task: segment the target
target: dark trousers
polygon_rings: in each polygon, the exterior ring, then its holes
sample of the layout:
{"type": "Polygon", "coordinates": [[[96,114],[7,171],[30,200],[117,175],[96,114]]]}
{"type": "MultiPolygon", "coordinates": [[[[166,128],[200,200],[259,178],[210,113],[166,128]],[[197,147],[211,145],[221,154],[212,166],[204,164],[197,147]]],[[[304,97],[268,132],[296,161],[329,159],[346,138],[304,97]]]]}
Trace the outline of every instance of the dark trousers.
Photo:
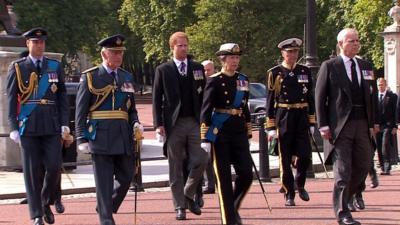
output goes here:
{"type": "Polygon", "coordinates": [[[167,139],[167,145],[169,168],[169,180],[175,209],[179,208],[184,209],[186,206],[185,196],[189,198],[194,199],[199,184],[202,178],[202,176],[207,160],[207,153],[201,148],[200,137],[200,129],[197,120],[193,117],[185,117],[183,118],[178,118],[167,139]],[[188,172],[187,179],[184,178],[184,170],[185,164],[186,162],[187,174],[188,172]]]}
{"type": "Polygon", "coordinates": [[[359,120],[348,120],[336,140],[334,144],[335,147],[332,153],[334,178],[333,201],[335,215],[338,221],[339,220],[346,217],[352,217],[347,205],[354,194],[362,187],[368,172],[371,167],[373,147],[372,148],[371,139],[369,135],[368,125],[366,119],[361,119],[359,120]]]}
{"type": "Polygon", "coordinates": [[[111,213],[116,213],[118,210],[129,189],[134,172],[134,159],[133,155],[112,155],[92,154],[92,159],[96,188],[97,208],[101,225],[115,224],[111,213]]]}
{"type": "Polygon", "coordinates": [[[294,199],[295,195],[294,184],[295,181],[298,188],[304,188],[305,185],[307,169],[310,163],[311,147],[309,133],[309,127],[307,110],[301,109],[296,109],[284,110],[282,108],[279,114],[278,132],[279,138],[279,151],[281,179],[282,185],[285,190],[287,198],[294,199]],[[292,160],[292,156],[297,156],[297,166],[295,179],[293,175],[291,166],[292,160]]]}
{"type": "Polygon", "coordinates": [[[252,161],[249,149],[249,143],[246,133],[232,134],[226,134],[220,132],[214,144],[213,153],[213,162],[220,203],[222,222],[222,224],[236,224],[236,219],[242,201],[251,185],[253,176],[252,175],[252,161]],[[231,165],[233,165],[236,175],[234,189],[232,186],[231,165]]]}
{"type": "Polygon", "coordinates": [[[377,138],[376,136],[377,144],[377,148],[379,163],[381,167],[382,171],[386,172],[391,170],[391,162],[392,154],[394,146],[394,138],[392,134],[391,135],[392,129],[390,128],[384,128],[383,131],[377,133],[377,138]]]}
{"type": "Polygon", "coordinates": [[[61,135],[48,135],[46,136],[21,136],[22,163],[24,175],[25,185],[31,220],[32,219],[43,216],[43,206],[53,204],[54,202],[54,194],[56,190],[56,186],[59,179],[61,167],[61,135]]]}
{"type": "Polygon", "coordinates": [[[214,171],[212,163],[212,159],[211,155],[210,155],[208,163],[203,176],[204,178],[204,183],[206,188],[212,190],[216,189],[215,188],[215,178],[214,171]]]}

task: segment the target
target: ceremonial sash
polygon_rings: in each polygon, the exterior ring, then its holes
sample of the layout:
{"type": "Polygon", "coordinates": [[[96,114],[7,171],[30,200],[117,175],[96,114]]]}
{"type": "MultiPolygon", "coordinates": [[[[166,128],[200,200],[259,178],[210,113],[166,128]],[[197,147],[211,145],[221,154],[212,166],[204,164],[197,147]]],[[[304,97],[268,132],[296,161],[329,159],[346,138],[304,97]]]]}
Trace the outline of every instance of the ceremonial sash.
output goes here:
{"type": "MultiPolygon", "coordinates": [[[[214,111],[212,115],[211,122],[211,124],[206,134],[206,137],[209,141],[214,142],[216,141],[218,130],[222,127],[224,123],[231,115],[227,113],[216,112],[214,111]]],[[[231,106],[231,108],[238,108],[240,105],[243,99],[245,93],[243,90],[239,90],[237,89],[236,91],[234,100],[231,106]]],[[[240,73],[238,77],[239,81],[245,81],[246,77],[240,73]]]]}
{"type": "MultiPolygon", "coordinates": [[[[29,98],[29,100],[39,100],[43,98],[47,91],[50,85],[49,80],[49,72],[53,72],[56,71],[58,64],[56,61],[49,60],[47,65],[48,65],[47,69],[42,75],[39,81],[37,93],[36,94],[32,94],[29,98]]],[[[22,136],[25,130],[26,124],[28,120],[29,117],[38,104],[39,103],[28,103],[30,104],[23,103],[25,104],[21,104],[20,111],[18,115],[19,127],[19,134],[22,136]]]]}

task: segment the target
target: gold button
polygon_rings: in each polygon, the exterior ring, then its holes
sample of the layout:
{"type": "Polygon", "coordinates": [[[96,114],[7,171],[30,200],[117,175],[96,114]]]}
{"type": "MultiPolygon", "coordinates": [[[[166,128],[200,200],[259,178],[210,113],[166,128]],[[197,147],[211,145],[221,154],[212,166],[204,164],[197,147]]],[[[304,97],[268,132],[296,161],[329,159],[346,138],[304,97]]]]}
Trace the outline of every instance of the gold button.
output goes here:
{"type": "Polygon", "coordinates": [[[282,88],[285,88],[287,86],[283,85],[282,88]]]}
{"type": "Polygon", "coordinates": [[[287,95],[287,92],[284,92],[284,95],[287,95]]]}
{"type": "Polygon", "coordinates": [[[222,83],[222,86],[225,86],[225,83],[222,83]]]}
{"type": "Polygon", "coordinates": [[[301,101],[303,102],[304,100],[302,97],[301,101]]]}
{"type": "Polygon", "coordinates": [[[229,104],[231,102],[228,100],[225,102],[229,104]]]}
{"type": "Polygon", "coordinates": [[[289,100],[287,99],[284,101],[289,102],[289,100]]]}
{"type": "Polygon", "coordinates": [[[218,77],[221,78],[222,78],[222,74],[221,76],[218,77]]]}
{"type": "Polygon", "coordinates": [[[226,91],[223,93],[226,95],[229,93],[226,91]]]}

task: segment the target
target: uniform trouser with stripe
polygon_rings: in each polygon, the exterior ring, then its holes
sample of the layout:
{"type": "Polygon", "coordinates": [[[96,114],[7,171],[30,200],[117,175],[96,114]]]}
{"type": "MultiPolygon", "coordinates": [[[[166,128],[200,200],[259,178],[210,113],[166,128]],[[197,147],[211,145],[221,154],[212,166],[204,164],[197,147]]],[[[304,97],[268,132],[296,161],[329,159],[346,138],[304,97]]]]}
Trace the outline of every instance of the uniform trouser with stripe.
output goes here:
{"type": "Polygon", "coordinates": [[[60,176],[61,166],[61,136],[57,134],[58,135],[32,136],[21,136],[21,143],[22,161],[26,191],[30,214],[31,219],[43,216],[43,206],[53,204],[54,202],[54,194],[56,190],[56,186],[60,176]]]}
{"type": "Polygon", "coordinates": [[[213,154],[213,163],[215,172],[220,204],[222,220],[223,224],[235,224],[238,213],[241,203],[252,183],[252,161],[249,149],[249,143],[246,133],[232,134],[226,134],[220,132],[214,144],[213,154]],[[236,175],[234,186],[234,189],[232,186],[231,165],[233,165],[236,175]]]}
{"type": "Polygon", "coordinates": [[[133,155],[125,155],[127,154],[115,155],[92,154],[92,159],[96,188],[97,208],[101,225],[115,224],[111,213],[116,213],[118,210],[129,189],[134,172],[134,164],[135,164],[133,155]]]}
{"type": "Polygon", "coordinates": [[[286,110],[281,109],[279,113],[278,127],[279,143],[280,171],[281,181],[287,197],[292,199],[295,197],[294,182],[296,182],[298,188],[304,188],[305,185],[307,169],[311,161],[311,148],[309,136],[309,127],[307,110],[303,109],[294,109],[286,110]],[[294,178],[291,167],[292,161],[292,156],[297,156],[297,162],[296,177],[294,178]]]}

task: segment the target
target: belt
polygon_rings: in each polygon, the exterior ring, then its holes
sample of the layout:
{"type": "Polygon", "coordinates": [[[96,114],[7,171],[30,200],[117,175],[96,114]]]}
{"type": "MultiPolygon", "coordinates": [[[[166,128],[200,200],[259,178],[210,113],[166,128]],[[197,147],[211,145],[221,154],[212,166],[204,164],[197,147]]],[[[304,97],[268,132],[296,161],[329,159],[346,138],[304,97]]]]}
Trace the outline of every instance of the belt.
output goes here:
{"type": "Polygon", "coordinates": [[[243,112],[243,110],[241,109],[234,109],[236,108],[230,109],[223,109],[217,108],[216,107],[215,112],[224,113],[232,115],[236,115],[241,116],[243,112]]]}
{"type": "Polygon", "coordinates": [[[27,104],[33,104],[48,105],[54,105],[56,104],[55,101],[46,99],[40,99],[36,100],[28,100],[24,103],[27,104]]]}
{"type": "Polygon", "coordinates": [[[128,121],[128,113],[124,111],[114,110],[109,110],[105,111],[93,111],[89,113],[88,118],[91,119],[123,119],[128,121]]]}
{"type": "Polygon", "coordinates": [[[299,109],[308,107],[308,103],[297,103],[289,104],[283,103],[279,103],[276,105],[280,108],[295,109],[299,109]]]}

